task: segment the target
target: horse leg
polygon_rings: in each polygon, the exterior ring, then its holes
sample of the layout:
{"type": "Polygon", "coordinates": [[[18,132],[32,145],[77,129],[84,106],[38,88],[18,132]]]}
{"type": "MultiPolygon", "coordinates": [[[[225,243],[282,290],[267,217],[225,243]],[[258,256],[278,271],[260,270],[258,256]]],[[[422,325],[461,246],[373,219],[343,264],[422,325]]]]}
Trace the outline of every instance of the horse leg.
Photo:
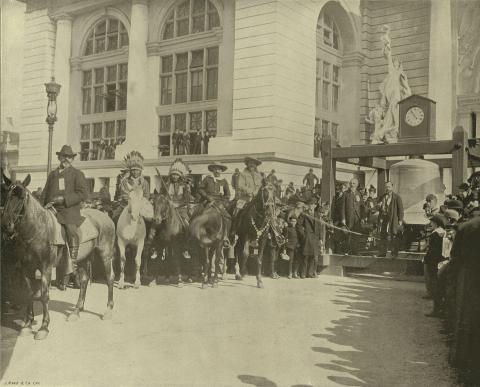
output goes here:
{"type": "Polygon", "coordinates": [[[144,245],[144,241],[143,240],[139,242],[138,241],[137,249],[137,253],[135,258],[136,270],[136,275],[135,279],[134,288],[137,289],[139,288],[141,284],[140,277],[140,270],[142,254],[144,245]]]}
{"type": "Polygon", "coordinates": [[[241,257],[242,258],[241,267],[241,273],[242,279],[247,273],[247,264],[250,253],[250,244],[247,240],[244,245],[241,257]]]}
{"type": "Polygon", "coordinates": [[[218,280],[217,275],[217,267],[219,262],[219,258],[217,250],[215,246],[211,248],[210,271],[210,282],[212,287],[215,287],[218,280]]]}
{"type": "Polygon", "coordinates": [[[125,288],[124,275],[124,270],[126,261],[125,250],[126,247],[124,243],[121,239],[118,239],[118,244],[120,263],[120,277],[118,283],[118,287],[119,289],[123,289],[125,288]]]}
{"type": "Polygon", "coordinates": [[[274,279],[278,279],[279,277],[276,271],[277,252],[277,248],[276,247],[272,247],[270,250],[270,255],[271,273],[271,277],[274,279]]]}
{"type": "Polygon", "coordinates": [[[260,243],[257,260],[257,277],[256,275],[257,281],[257,287],[260,288],[264,288],[264,286],[262,280],[262,263],[264,250],[265,248],[266,240],[264,237],[260,242],[260,243]]]}
{"type": "Polygon", "coordinates": [[[34,321],[33,302],[33,291],[31,286],[31,282],[30,278],[26,275],[24,275],[25,282],[27,287],[28,295],[27,294],[28,299],[26,307],[25,316],[19,336],[28,336],[33,334],[32,327],[34,321]]]}
{"type": "Polygon", "coordinates": [[[108,296],[107,309],[105,313],[103,314],[102,319],[105,320],[112,318],[112,311],[114,306],[113,295],[113,288],[114,276],[112,264],[114,259],[111,257],[102,257],[103,259],[106,276],[107,283],[108,289],[108,296]]]}
{"type": "Polygon", "coordinates": [[[177,287],[181,288],[182,286],[183,288],[182,271],[182,266],[181,264],[183,259],[183,251],[181,254],[181,250],[183,250],[183,247],[179,249],[177,245],[173,246],[172,247],[172,255],[174,260],[175,270],[175,275],[177,278],[177,287]]]}
{"type": "Polygon", "coordinates": [[[77,303],[72,313],[68,316],[67,321],[74,322],[78,320],[80,316],[80,311],[83,311],[86,294],[88,283],[88,276],[86,267],[86,263],[84,260],[83,262],[79,262],[78,267],[77,273],[80,285],[79,297],[78,298],[77,303]]]}
{"type": "Polygon", "coordinates": [[[210,262],[209,255],[209,248],[205,246],[204,251],[204,259],[202,271],[202,289],[206,289],[208,285],[209,273],[210,270],[209,265],[209,260],[210,262]]]}
{"type": "Polygon", "coordinates": [[[235,255],[234,253],[235,259],[235,279],[238,280],[242,280],[241,272],[240,268],[241,256],[243,250],[243,246],[241,249],[241,246],[237,240],[237,244],[235,246],[235,255]]]}
{"type": "Polygon", "coordinates": [[[49,287],[51,279],[51,275],[52,267],[50,266],[42,269],[41,284],[41,299],[43,310],[43,317],[42,324],[40,328],[34,336],[34,340],[42,340],[47,337],[49,332],[48,328],[50,321],[48,306],[49,300],[49,287]]]}

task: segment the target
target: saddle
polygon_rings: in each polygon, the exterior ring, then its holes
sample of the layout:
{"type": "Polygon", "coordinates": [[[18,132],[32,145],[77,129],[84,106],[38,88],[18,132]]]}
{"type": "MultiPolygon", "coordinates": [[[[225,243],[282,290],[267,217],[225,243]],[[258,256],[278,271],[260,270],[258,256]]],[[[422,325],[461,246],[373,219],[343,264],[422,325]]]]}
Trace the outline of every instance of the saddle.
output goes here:
{"type": "MultiPolygon", "coordinates": [[[[98,231],[88,217],[85,218],[78,230],[80,237],[80,244],[97,238],[99,234],[98,231]]],[[[62,246],[66,245],[66,235],[65,228],[58,222],[54,212],[50,209],[50,213],[54,220],[54,239],[53,244],[56,246],[62,246]]]]}

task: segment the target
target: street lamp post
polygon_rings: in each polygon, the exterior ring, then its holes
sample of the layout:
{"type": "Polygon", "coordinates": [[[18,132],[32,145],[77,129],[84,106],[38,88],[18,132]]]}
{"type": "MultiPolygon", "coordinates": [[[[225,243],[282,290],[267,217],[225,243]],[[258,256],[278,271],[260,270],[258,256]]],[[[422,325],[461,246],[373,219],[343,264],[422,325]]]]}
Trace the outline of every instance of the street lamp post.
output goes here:
{"type": "Polygon", "coordinates": [[[46,121],[48,125],[49,134],[48,141],[48,150],[47,173],[47,177],[51,170],[52,156],[52,146],[53,128],[54,124],[57,120],[57,104],[56,100],[58,95],[60,91],[61,85],[56,83],[54,77],[52,77],[51,81],[45,84],[46,91],[48,99],[47,112],[47,116],[46,121]]]}

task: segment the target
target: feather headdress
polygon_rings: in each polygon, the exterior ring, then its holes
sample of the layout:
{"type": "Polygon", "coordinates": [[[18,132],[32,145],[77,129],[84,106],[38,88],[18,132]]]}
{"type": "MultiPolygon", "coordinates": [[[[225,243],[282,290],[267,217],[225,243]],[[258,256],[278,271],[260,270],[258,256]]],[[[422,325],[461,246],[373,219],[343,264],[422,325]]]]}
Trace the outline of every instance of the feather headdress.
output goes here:
{"type": "Polygon", "coordinates": [[[139,170],[143,170],[143,165],[144,159],[140,152],[136,151],[131,151],[131,152],[127,154],[124,158],[124,163],[125,169],[132,170],[136,169],[139,170]]]}
{"type": "Polygon", "coordinates": [[[172,164],[169,171],[169,175],[173,174],[177,174],[181,176],[181,177],[185,177],[187,175],[191,172],[191,170],[188,166],[181,158],[177,158],[172,164]]]}

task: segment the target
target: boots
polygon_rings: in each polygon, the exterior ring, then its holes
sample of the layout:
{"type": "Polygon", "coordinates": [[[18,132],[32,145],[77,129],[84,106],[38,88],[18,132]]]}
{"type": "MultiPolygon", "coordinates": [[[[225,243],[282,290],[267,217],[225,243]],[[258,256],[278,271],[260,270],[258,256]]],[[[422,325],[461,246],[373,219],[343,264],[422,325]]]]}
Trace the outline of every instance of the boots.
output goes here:
{"type": "Polygon", "coordinates": [[[71,247],[70,248],[70,258],[69,267],[71,263],[71,265],[72,271],[70,272],[76,273],[77,269],[78,255],[79,250],[79,246],[73,246],[71,247]]]}

